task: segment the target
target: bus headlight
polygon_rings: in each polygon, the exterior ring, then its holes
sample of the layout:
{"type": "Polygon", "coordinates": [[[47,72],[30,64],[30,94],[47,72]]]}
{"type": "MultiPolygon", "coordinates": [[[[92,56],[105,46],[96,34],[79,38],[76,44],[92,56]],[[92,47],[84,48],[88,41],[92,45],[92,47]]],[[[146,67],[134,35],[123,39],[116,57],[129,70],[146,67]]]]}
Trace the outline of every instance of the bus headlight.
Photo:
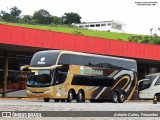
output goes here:
{"type": "Polygon", "coordinates": [[[31,93],[31,91],[30,90],[26,90],[27,93],[31,93]]]}

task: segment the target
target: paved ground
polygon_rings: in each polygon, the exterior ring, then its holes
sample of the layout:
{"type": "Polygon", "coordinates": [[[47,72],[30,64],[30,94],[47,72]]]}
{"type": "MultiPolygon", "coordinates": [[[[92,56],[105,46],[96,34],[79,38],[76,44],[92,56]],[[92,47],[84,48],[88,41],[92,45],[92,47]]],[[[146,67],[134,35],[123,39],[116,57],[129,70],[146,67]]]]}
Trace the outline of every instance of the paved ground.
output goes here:
{"type": "MultiPolygon", "coordinates": [[[[7,94],[7,97],[27,97],[26,94],[26,90],[19,90],[17,91],[8,92],[7,94]]],[[[0,96],[1,98],[2,94],[0,94],[0,96]]],[[[7,90],[10,91],[12,90],[7,90]]]]}
{"type": "Polygon", "coordinates": [[[85,103],[78,103],[74,102],[70,103],[55,103],[52,99],[51,101],[47,103],[42,100],[15,100],[1,99],[0,102],[0,107],[2,111],[11,110],[15,110],[22,111],[20,110],[40,111],[44,110],[49,111],[96,111],[134,111],[159,111],[160,109],[160,103],[156,104],[154,104],[151,102],[134,102],[116,103],[107,103],[109,102],[103,103],[91,103],[88,101],[85,103]]]}
{"type": "MultiPolygon", "coordinates": [[[[0,111],[160,111],[160,103],[156,104],[154,104],[151,102],[127,102],[120,104],[122,103],[91,103],[87,101],[86,103],[75,103],[77,102],[69,103],[56,103],[52,100],[48,103],[43,102],[43,100],[30,99],[28,100],[10,99],[2,99],[1,97],[0,102],[0,111]]],[[[47,118],[40,118],[43,119],[55,119],[62,120],[66,119],[77,120],[88,119],[92,120],[96,119],[101,120],[101,119],[118,120],[122,120],[126,119],[130,120],[135,120],[139,119],[142,120],[146,120],[146,118],[145,117],[141,118],[133,117],[125,118],[127,117],[115,117],[111,118],[105,117],[107,118],[97,117],[88,117],[90,118],[82,117],[77,117],[79,118],[74,117],[60,118],[62,117],[55,118],[51,118],[45,117],[47,118]]],[[[155,120],[159,118],[151,118],[147,117],[147,120],[155,120]]],[[[10,118],[0,118],[1,119],[5,120],[10,118]]],[[[32,118],[24,118],[27,119],[34,119],[32,118]]],[[[21,118],[15,118],[18,119],[23,119],[21,118]]],[[[39,120],[39,118],[36,119],[39,120]]]]}

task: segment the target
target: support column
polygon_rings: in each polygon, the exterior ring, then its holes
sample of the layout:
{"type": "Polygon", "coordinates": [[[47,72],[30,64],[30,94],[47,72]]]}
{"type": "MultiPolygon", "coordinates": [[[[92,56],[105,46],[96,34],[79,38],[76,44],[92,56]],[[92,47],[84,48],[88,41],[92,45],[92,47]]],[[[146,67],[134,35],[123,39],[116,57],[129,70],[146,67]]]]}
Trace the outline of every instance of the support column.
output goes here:
{"type": "Polygon", "coordinates": [[[3,90],[2,97],[7,97],[7,89],[6,91],[7,87],[7,83],[8,73],[8,56],[7,52],[4,52],[4,62],[3,75],[3,90]]]}

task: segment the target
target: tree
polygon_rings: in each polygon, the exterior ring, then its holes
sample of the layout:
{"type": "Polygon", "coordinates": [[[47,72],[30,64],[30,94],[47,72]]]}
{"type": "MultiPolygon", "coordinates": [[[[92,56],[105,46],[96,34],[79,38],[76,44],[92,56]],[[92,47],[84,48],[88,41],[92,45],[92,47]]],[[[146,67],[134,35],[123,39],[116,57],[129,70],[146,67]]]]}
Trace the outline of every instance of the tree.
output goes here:
{"type": "Polygon", "coordinates": [[[10,14],[14,16],[15,17],[19,17],[19,15],[20,15],[22,11],[15,6],[14,7],[10,9],[10,14]]]}
{"type": "Polygon", "coordinates": [[[33,24],[32,23],[32,16],[28,15],[24,15],[22,19],[21,18],[20,22],[25,23],[33,24]]]}
{"type": "Polygon", "coordinates": [[[2,19],[5,21],[10,22],[18,22],[19,20],[19,16],[21,12],[21,10],[16,7],[14,7],[10,9],[10,12],[8,12],[1,10],[1,13],[0,14],[2,15],[2,19]]]}
{"type": "Polygon", "coordinates": [[[52,19],[52,23],[55,24],[62,24],[63,22],[62,23],[62,18],[61,17],[53,16],[52,19]]]}
{"type": "Polygon", "coordinates": [[[76,13],[71,12],[69,13],[65,13],[63,17],[62,15],[62,19],[63,23],[68,24],[76,23],[80,23],[81,21],[81,16],[80,15],[76,13]]]}
{"type": "Polygon", "coordinates": [[[0,16],[0,21],[3,21],[1,14],[0,16]]]}
{"type": "Polygon", "coordinates": [[[41,24],[50,24],[52,21],[52,17],[49,12],[43,9],[39,9],[41,10],[35,12],[33,16],[33,20],[34,19],[36,23],[41,24]]]}

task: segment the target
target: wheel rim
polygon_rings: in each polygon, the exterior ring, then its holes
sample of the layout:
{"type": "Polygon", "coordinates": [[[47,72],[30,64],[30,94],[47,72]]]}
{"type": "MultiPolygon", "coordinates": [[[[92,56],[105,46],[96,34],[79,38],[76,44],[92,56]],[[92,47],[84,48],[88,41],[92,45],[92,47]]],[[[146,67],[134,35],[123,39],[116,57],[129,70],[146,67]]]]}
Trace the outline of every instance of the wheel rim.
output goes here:
{"type": "Polygon", "coordinates": [[[71,91],[69,95],[69,100],[71,101],[73,99],[73,95],[71,91]]]}
{"type": "Polygon", "coordinates": [[[120,95],[121,101],[124,101],[124,95],[122,94],[120,95]]]}
{"type": "Polygon", "coordinates": [[[67,102],[72,102],[73,98],[73,94],[71,90],[68,92],[68,97],[67,102]]]}
{"type": "Polygon", "coordinates": [[[113,96],[113,101],[116,102],[118,98],[117,99],[117,94],[115,92],[113,96]]]}
{"type": "Polygon", "coordinates": [[[82,101],[82,93],[80,91],[79,96],[79,100],[82,101]]]}

